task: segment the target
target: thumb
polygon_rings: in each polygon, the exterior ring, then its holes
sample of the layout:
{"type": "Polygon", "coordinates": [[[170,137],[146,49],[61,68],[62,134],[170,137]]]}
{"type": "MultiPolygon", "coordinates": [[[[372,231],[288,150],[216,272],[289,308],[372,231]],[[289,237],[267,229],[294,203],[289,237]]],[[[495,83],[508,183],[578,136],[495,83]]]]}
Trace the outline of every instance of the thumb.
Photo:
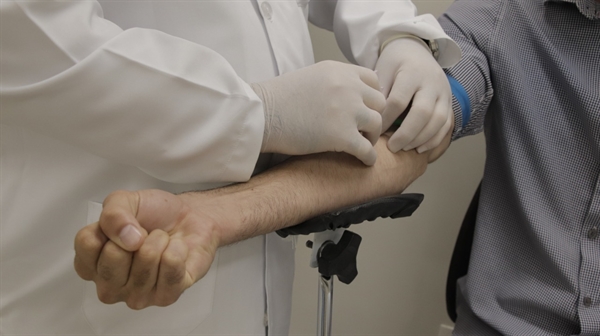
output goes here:
{"type": "Polygon", "coordinates": [[[136,218],[136,216],[139,206],[139,195],[137,192],[123,191],[117,191],[112,193],[105,199],[101,216],[100,215],[99,225],[102,231],[109,239],[120,247],[127,251],[135,251],[140,248],[148,234],[146,230],[142,228],[136,218]]]}
{"type": "Polygon", "coordinates": [[[375,164],[377,157],[377,153],[372,143],[358,132],[357,131],[355,136],[346,149],[345,152],[354,156],[363,162],[366,166],[372,166],[375,164]]]}

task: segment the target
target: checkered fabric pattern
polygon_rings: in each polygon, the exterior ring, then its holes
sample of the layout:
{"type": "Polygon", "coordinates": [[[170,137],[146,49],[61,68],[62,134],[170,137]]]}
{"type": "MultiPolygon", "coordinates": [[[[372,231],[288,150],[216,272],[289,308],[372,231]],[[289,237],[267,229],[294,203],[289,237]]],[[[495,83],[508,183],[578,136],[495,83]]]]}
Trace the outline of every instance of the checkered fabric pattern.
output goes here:
{"type": "Polygon", "coordinates": [[[487,156],[474,241],[468,275],[458,281],[458,317],[455,330],[456,335],[600,335],[600,160],[600,4],[594,0],[551,1],[547,0],[458,0],[440,19],[442,26],[463,49],[463,60],[447,72],[463,85],[470,99],[471,117],[464,125],[459,104],[454,102],[456,121],[454,140],[483,130],[486,136],[487,156]]]}

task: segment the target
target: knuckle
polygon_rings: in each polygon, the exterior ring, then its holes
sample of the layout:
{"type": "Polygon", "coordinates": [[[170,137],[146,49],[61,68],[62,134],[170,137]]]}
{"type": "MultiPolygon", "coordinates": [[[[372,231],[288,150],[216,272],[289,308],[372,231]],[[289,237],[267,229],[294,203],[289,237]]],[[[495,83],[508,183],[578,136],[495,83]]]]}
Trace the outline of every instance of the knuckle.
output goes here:
{"type": "Polygon", "coordinates": [[[425,108],[422,104],[417,103],[413,103],[413,104],[411,107],[411,112],[413,112],[413,113],[423,117],[429,115],[433,113],[434,112],[430,109],[425,108]]]}
{"type": "Polygon", "coordinates": [[[98,262],[97,268],[98,276],[103,280],[107,282],[113,280],[116,276],[116,268],[115,264],[119,264],[123,257],[127,257],[128,253],[124,251],[117,246],[113,243],[109,242],[105,246],[102,252],[102,254],[98,262]]]}
{"type": "Polygon", "coordinates": [[[98,287],[97,290],[97,294],[98,298],[102,303],[109,304],[113,304],[119,301],[116,294],[112,291],[102,287],[98,287]]]}
{"type": "Polygon", "coordinates": [[[383,117],[378,113],[372,113],[371,115],[372,123],[372,127],[375,129],[381,129],[383,122],[383,117]]]}
{"type": "Polygon", "coordinates": [[[338,72],[337,68],[339,67],[339,63],[331,60],[326,60],[318,63],[317,64],[318,69],[319,67],[319,72],[324,78],[329,79],[338,72]]]}
{"type": "Polygon", "coordinates": [[[94,274],[94,272],[86,265],[82,262],[80,258],[76,255],[74,259],[74,268],[79,277],[87,281],[93,280],[94,274]]]}
{"type": "Polygon", "coordinates": [[[102,263],[99,263],[98,268],[98,275],[100,279],[107,282],[111,281],[114,277],[114,272],[112,268],[102,263]]]}
{"type": "Polygon", "coordinates": [[[379,94],[377,97],[376,101],[375,99],[375,108],[377,111],[381,113],[385,108],[387,103],[384,95],[382,94],[379,94]]]}
{"type": "MultiPolygon", "coordinates": [[[[344,81],[339,78],[330,78],[329,81],[328,85],[328,89],[334,97],[340,97],[338,98],[346,97],[347,99],[347,92],[349,88],[347,84],[348,83],[344,81]]],[[[334,101],[338,99],[330,99],[334,101]]]]}
{"type": "Polygon", "coordinates": [[[148,306],[146,302],[146,300],[143,300],[137,297],[132,296],[125,301],[126,304],[130,309],[139,311],[147,307],[148,306]]]}
{"type": "Polygon", "coordinates": [[[373,122],[371,115],[371,114],[365,111],[361,111],[355,115],[355,119],[356,125],[358,128],[369,127],[373,122]]]}
{"type": "Polygon", "coordinates": [[[162,295],[159,296],[156,301],[156,305],[160,307],[165,307],[170,305],[174,303],[178,300],[182,293],[183,292],[178,292],[176,293],[166,293],[162,295]]]}
{"type": "Polygon", "coordinates": [[[127,252],[122,249],[117,245],[111,241],[110,241],[105,244],[103,249],[102,252],[102,257],[108,260],[114,260],[122,258],[127,252]]]}
{"type": "Polygon", "coordinates": [[[105,199],[103,203],[104,206],[112,201],[116,199],[119,199],[127,196],[130,192],[125,190],[117,190],[112,192],[105,198],[105,199]]]}
{"type": "Polygon", "coordinates": [[[161,262],[161,264],[168,266],[168,267],[177,268],[183,265],[185,261],[184,257],[177,253],[166,250],[162,255],[161,262]]]}
{"type": "Polygon", "coordinates": [[[135,253],[136,257],[136,259],[138,259],[142,262],[150,262],[161,259],[160,258],[160,252],[155,249],[154,246],[149,246],[145,244],[135,253]]]}
{"type": "Polygon", "coordinates": [[[100,221],[99,222],[103,224],[113,224],[118,223],[123,217],[123,213],[119,210],[112,209],[109,207],[104,207],[100,217],[100,221]]]}
{"type": "Polygon", "coordinates": [[[328,113],[336,113],[339,111],[343,110],[341,102],[337,99],[332,99],[327,103],[326,107],[327,105],[326,111],[327,109],[328,113]]]}
{"type": "Polygon", "coordinates": [[[374,82],[378,82],[378,76],[375,71],[374,71],[370,69],[358,66],[355,66],[356,71],[368,81],[374,82]]]}
{"type": "Polygon", "coordinates": [[[164,266],[164,270],[163,277],[168,287],[169,286],[175,286],[179,284],[184,280],[185,274],[185,261],[180,257],[176,255],[165,252],[161,261],[161,265],[164,266]]]}
{"type": "Polygon", "coordinates": [[[441,135],[442,137],[446,135],[452,128],[453,125],[452,120],[448,119],[442,128],[442,132],[443,134],[441,135]]]}
{"type": "Polygon", "coordinates": [[[75,241],[76,250],[98,252],[102,247],[103,243],[94,233],[89,230],[82,229],[76,234],[75,241]]]}
{"type": "Polygon", "coordinates": [[[168,287],[169,286],[175,286],[183,282],[183,280],[185,276],[184,271],[181,269],[174,268],[168,270],[164,272],[164,279],[168,287]]]}
{"type": "Polygon", "coordinates": [[[318,63],[316,63],[325,67],[331,67],[336,65],[338,63],[332,60],[324,60],[322,61],[318,63]]]}
{"type": "Polygon", "coordinates": [[[447,122],[448,118],[446,114],[441,113],[437,113],[432,116],[433,121],[438,125],[440,125],[440,127],[443,127],[447,122]]]}
{"type": "Polygon", "coordinates": [[[136,273],[133,277],[132,286],[135,288],[144,288],[150,282],[150,278],[152,273],[150,269],[149,268],[145,268],[136,272],[136,273]]]}
{"type": "Polygon", "coordinates": [[[405,96],[400,94],[393,94],[395,95],[390,95],[387,100],[387,106],[392,109],[395,110],[401,110],[397,112],[400,112],[404,111],[404,110],[408,104],[408,97],[405,96]]]}

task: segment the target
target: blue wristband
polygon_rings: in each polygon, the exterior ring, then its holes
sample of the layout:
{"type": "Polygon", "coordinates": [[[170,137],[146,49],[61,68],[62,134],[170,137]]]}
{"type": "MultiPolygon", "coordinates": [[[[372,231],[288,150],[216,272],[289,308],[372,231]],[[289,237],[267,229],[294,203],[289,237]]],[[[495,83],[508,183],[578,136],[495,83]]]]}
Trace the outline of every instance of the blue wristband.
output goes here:
{"type": "Polygon", "coordinates": [[[462,121],[462,128],[466,127],[470,119],[471,115],[470,99],[465,89],[456,79],[451,76],[447,74],[447,78],[449,82],[453,96],[457,99],[461,109],[462,121]]]}

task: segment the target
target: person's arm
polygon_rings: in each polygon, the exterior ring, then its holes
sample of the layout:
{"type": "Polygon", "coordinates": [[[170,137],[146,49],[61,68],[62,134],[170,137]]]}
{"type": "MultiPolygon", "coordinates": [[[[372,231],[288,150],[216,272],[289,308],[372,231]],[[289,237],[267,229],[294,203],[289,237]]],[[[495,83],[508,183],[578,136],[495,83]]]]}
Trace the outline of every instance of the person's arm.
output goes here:
{"type": "Polygon", "coordinates": [[[111,194],[105,201],[100,221],[81,229],[75,240],[75,269],[83,279],[96,282],[99,299],[106,303],[125,301],[130,308],[139,309],[153,305],[165,306],[175,302],[184,290],[203,277],[210,267],[217,248],[232,243],[299,223],[317,215],[362,202],[401,192],[425,171],[428,162],[435,160],[448,146],[450,140],[449,133],[442,146],[423,154],[411,150],[394,154],[387,150],[387,137],[382,137],[376,146],[379,158],[374,167],[367,167],[346,154],[330,153],[294,158],[252,179],[246,183],[204,192],[192,192],[176,195],[157,190],[121,191],[111,194]]]}
{"type": "Polygon", "coordinates": [[[464,53],[460,62],[445,71],[450,78],[453,93],[454,127],[453,140],[483,131],[485,116],[494,95],[494,91],[492,79],[492,65],[487,58],[494,53],[494,39],[496,35],[497,22],[501,17],[502,1],[492,0],[483,0],[479,1],[455,1],[439,19],[441,25],[447,33],[451,37],[458,43],[464,53]]]}

